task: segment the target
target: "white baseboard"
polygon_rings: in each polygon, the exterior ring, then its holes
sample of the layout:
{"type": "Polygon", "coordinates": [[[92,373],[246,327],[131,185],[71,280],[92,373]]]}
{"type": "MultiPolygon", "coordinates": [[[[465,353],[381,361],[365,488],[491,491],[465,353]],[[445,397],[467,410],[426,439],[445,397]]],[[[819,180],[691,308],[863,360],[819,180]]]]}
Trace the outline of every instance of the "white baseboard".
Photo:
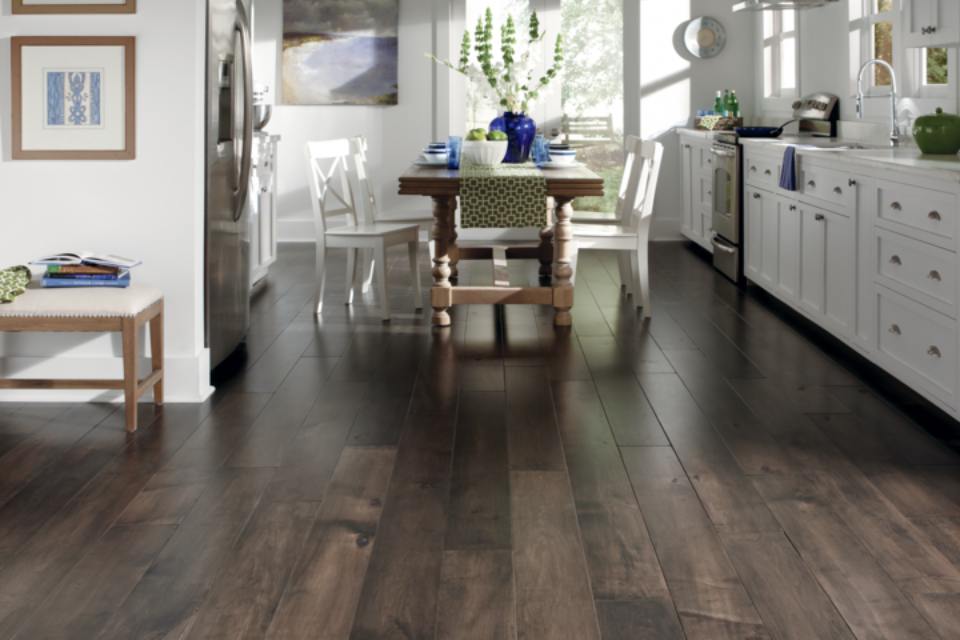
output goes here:
{"type": "MultiPolygon", "coordinates": [[[[64,357],[42,358],[8,356],[0,359],[0,376],[12,378],[52,379],[63,378],[73,378],[122,379],[122,358],[109,356],[103,357],[64,357]]],[[[165,359],[165,401],[172,403],[200,403],[209,398],[215,390],[209,383],[210,371],[210,353],[205,348],[197,357],[174,357],[165,359]]],[[[103,390],[1,390],[0,402],[121,402],[123,398],[122,392],[103,390]]],[[[149,366],[145,358],[141,363],[141,373],[148,371],[149,366]]],[[[145,398],[149,399],[149,392],[145,398]]]]}
{"type": "MultiPolygon", "coordinates": [[[[315,239],[315,226],[312,218],[281,218],[278,223],[279,228],[278,237],[279,242],[286,243],[313,243],[315,239]]],[[[678,241],[682,240],[680,219],[654,219],[651,228],[651,237],[653,241],[678,241]]]]}

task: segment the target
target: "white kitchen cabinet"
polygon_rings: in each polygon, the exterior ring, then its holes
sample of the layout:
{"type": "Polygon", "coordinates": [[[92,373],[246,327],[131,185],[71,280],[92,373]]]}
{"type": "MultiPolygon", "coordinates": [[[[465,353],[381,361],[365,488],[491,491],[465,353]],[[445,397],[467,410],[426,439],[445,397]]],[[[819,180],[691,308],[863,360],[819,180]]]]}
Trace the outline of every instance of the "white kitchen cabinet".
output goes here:
{"type": "Polygon", "coordinates": [[[799,222],[795,207],[787,198],[766,191],[748,186],[745,190],[745,235],[746,239],[745,270],[748,278],[781,297],[791,301],[795,298],[799,281],[799,222]]]}
{"type": "Polygon", "coordinates": [[[960,3],[956,0],[903,0],[903,40],[906,47],[911,48],[940,47],[950,47],[960,44],[960,3]]]}
{"type": "Polygon", "coordinates": [[[708,251],[712,253],[711,233],[712,206],[713,160],[710,140],[700,135],[680,132],[681,170],[682,181],[683,215],[681,227],[682,234],[708,251]]]}

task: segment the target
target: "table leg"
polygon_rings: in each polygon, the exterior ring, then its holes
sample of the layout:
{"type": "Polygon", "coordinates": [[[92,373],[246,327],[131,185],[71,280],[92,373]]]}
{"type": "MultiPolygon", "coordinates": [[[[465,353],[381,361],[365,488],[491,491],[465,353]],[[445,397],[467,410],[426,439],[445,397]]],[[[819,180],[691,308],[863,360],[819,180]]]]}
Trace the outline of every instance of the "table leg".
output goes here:
{"type": "Polygon", "coordinates": [[[450,214],[449,235],[450,238],[448,248],[448,254],[450,258],[451,270],[451,280],[457,281],[459,277],[459,271],[458,267],[460,259],[460,250],[458,244],[458,237],[456,225],[456,200],[454,199],[450,214]]]}
{"type": "Polygon", "coordinates": [[[554,270],[554,294],[555,326],[572,326],[572,321],[571,311],[574,297],[572,280],[573,274],[572,262],[574,247],[573,227],[571,221],[573,215],[572,198],[566,197],[556,197],[556,223],[554,229],[554,252],[556,263],[554,270]]]}
{"type": "MultiPolygon", "coordinates": [[[[547,200],[547,217],[546,226],[540,231],[539,260],[541,265],[539,273],[542,281],[549,281],[552,276],[552,265],[554,257],[553,245],[554,233],[553,225],[555,218],[554,212],[555,204],[554,198],[550,197],[547,200]]],[[[549,282],[544,282],[541,284],[546,284],[549,282]]]]}
{"type": "MultiPolygon", "coordinates": [[[[433,209],[434,223],[432,235],[435,245],[434,267],[433,271],[434,283],[432,297],[435,302],[438,298],[449,299],[446,295],[440,296],[436,295],[437,290],[446,290],[452,287],[450,280],[451,273],[449,249],[452,235],[453,217],[453,198],[449,196],[433,196],[433,209]]],[[[450,327],[451,321],[447,306],[437,306],[434,301],[432,323],[436,327],[450,327]]]]}

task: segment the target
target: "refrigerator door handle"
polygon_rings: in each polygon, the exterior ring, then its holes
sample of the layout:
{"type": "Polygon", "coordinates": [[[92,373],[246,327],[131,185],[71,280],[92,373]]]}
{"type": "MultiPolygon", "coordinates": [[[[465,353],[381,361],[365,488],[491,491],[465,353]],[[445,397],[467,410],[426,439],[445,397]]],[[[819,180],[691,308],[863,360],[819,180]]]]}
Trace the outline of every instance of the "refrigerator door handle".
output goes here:
{"type": "Polygon", "coordinates": [[[242,120],[243,132],[243,151],[237,188],[234,192],[235,201],[234,222],[238,222],[242,218],[249,193],[252,164],[253,120],[253,91],[251,38],[249,22],[249,18],[242,0],[237,0],[237,11],[238,17],[235,29],[239,35],[242,52],[243,76],[244,89],[243,104],[244,111],[242,120]]]}

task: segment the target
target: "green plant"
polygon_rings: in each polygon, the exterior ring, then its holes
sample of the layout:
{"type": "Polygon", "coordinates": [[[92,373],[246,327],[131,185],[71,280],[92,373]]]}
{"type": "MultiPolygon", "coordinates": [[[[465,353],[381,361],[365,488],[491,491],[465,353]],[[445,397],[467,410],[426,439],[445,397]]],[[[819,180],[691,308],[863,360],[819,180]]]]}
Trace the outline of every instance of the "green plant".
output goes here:
{"type": "Polygon", "coordinates": [[[551,66],[538,76],[537,51],[546,34],[541,30],[538,15],[533,11],[528,22],[527,37],[524,43],[518,42],[516,20],[510,14],[500,28],[500,59],[496,60],[494,54],[495,43],[494,38],[495,29],[493,11],[488,7],[484,16],[478,20],[472,39],[469,29],[464,32],[461,42],[460,57],[457,64],[427,54],[431,59],[468,78],[492,102],[507,111],[516,112],[527,112],[530,106],[559,75],[564,61],[563,37],[558,35],[555,44],[551,66]]]}

